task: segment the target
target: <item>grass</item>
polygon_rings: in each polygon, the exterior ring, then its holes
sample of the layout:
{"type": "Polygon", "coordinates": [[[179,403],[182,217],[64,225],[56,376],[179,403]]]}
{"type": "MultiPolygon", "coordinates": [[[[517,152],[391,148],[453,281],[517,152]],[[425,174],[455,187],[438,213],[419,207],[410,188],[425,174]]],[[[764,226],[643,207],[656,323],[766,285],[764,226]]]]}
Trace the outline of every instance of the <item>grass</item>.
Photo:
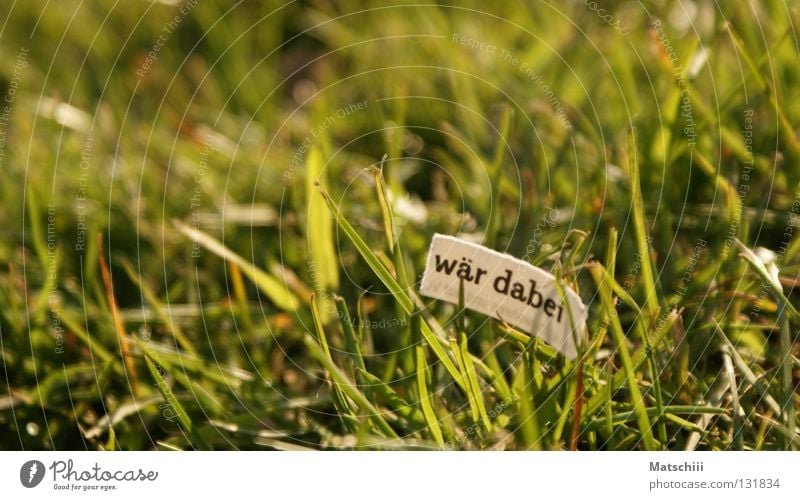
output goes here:
{"type": "Polygon", "coordinates": [[[798,450],[800,353],[797,287],[800,276],[800,139],[800,75],[797,10],[780,1],[715,3],[699,1],[692,26],[682,25],[679,3],[608,2],[606,19],[583,3],[548,2],[409,6],[398,2],[184,2],[182,8],[165,1],[18,2],[0,7],[0,85],[7,107],[0,109],[0,389],[0,449],[277,449],[798,450]],[[422,298],[417,290],[431,236],[438,232],[472,239],[543,267],[579,293],[590,312],[577,359],[569,361],[529,334],[455,305],[422,298]]]}

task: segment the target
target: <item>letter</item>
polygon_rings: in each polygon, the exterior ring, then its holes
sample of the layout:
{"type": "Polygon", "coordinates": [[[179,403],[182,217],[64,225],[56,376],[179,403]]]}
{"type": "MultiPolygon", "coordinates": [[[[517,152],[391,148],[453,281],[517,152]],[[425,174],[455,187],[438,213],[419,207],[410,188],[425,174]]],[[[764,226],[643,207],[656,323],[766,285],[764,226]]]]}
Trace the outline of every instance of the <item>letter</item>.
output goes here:
{"type": "Polygon", "coordinates": [[[660,471],[660,466],[659,462],[650,462],[650,471],[652,472],[656,471],[660,471]]]}
{"type": "Polygon", "coordinates": [[[552,317],[556,304],[552,299],[547,299],[545,302],[544,307],[544,311],[548,316],[552,317]]]}
{"type": "Polygon", "coordinates": [[[435,264],[435,268],[437,272],[442,272],[443,269],[447,276],[451,274],[456,265],[457,260],[447,260],[441,261],[440,255],[436,254],[435,257],[436,262],[435,264]]]}
{"type": "Polygon", "coordinates": [[[537,286],[536,281],[531,279],[530,281],[531,285],[530,294],[528,298],[528,305],[533,306],[531,307],[537,308],[541,306],[543,298],[541,294],[536,289],[537,286]],[[534,296],[536,296],[536,300],[534,304],[534,296]]]}
{"type": "MultiPolygon", "coordinates": [[[[558,306],[559,313],[558,316],[557,321],[560,322],[562,317],[563,308],[562,306],[558,306]]],[[[614,309],[614,313],[616,313],[616,309],[614,309]]]]}
{"type": "Polygon", "coordinates": [[[506,277],[498,276],[494,281],[494,288],[496,292],[503,294],[508,294],[508,290],[511,276],[512,276],[512,271],[506,268],[506,277]]]}
{"type": "Polygon", "coordinates": [[[487,271],[483,269],[477,267],[475,279],[475,284],[478,285],[481,277],[487,274],[487,271]]]}
{"type": "MultiPolygon", "coordinates": [[[[467,259],[462,257],[462,261],[463,262],[459,263],[459,268],[456,275],[457,277],[466,281],[471,282],[474,278],[471,273],[471,265],[467,261],[467,259]]],[[[468,260],[471,262],[471,259],[468,260]]]]}
{"type": "Polygon", "coordinates": [[[511,297],[521,301],[522,302],[526,302],[526,297],[524,292],[524,288],[522,284],[518,282],[515,282],[512,287],[511,294],[510,292],[511,297]]]}
{"type": "Polygon", "coordinates": [[[66,468],[66,463],[63,461],[54,461],[49,468],[53,470],[53,480],[56,481],[57,479],[57,474],[64,472],[66,468]]]}

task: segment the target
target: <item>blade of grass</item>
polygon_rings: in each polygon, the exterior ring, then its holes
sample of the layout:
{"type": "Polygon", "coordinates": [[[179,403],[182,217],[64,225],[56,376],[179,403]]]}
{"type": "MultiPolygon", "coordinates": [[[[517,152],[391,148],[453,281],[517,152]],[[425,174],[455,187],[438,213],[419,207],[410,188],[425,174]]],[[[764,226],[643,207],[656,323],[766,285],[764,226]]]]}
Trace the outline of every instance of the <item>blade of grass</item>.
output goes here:
{"type": "Polygon", "coordinates": [[[800,435],[797,431],[796,425],[794,428],[790,428],[780,422],[773,419],[765,415],[755,414],[761,419],[779,431],[791,445],[792,449],[800,449],[800,435]]]}
{"type": "Polygon", "coordinates": [[[478,381],[475,367],[468,349],[468,341],[465,333],[461,332],[460,350],[461,358],[463,362],[465,373],[465,379],[467,380],[472,399],[477,408],[480,420],[487,431],[492,431],[492,425],[488,415],[478,381]]]}
{"type": "MultiPolygon", "coordinates": [[[[182,365],[178,369],[169,362],[153,347],[157,344],[150,341],[144,342],[134,337],[137,341],[137,346],[159,369],[160,373],[170,373],[178,383],[191,393],[193,399],[201,406],[206,414],[227,417],[225,407],[220,401],[201,381],[209,380],[228,385],[224,376],[220,382],[218,374],[206,366],[191,370],[192,378],[188,374],[187,367],[182,365]]],[[[182,358],[177,360],[182,364],[182,358]]]]}
{"type": "Polygon", "coordinates": [[[512,106],[504,105],[500,119],[499,132],[499,136],[495,148],[493,159],[490,166],[491,186],[497,187],[496,192],[492,194],[489,208],[488,221],[486,225],[486,245],[491,248],[495,247],[501,219],[500,208],[501,210],[501,191],[499,187],[501,183],[503,169],[502,167],[506,152],[509,147],[508,139],[514,114],[512,106]]]}
{"type": "MultiPolygon", "coordinates": [[[[723,408],[698,405],[668,405],[663,408],[667,414],[673,416],[681,414],[686,415],[724,415],[729,411],[723,408]]],[[[615,412],[610,420],[613,425],[636,420],[637,416],[636,412],[632,411],[615,412]]],[[[647,411],[648,416],[654,417],[658,415],[658,410],[654,407],[649,407],[647,411]]],[[[603,425],[607,425],[606,417],[601,419],[597,419],[587,425],[594,427],[601,421],[603,425]]],[[[688,424],[693,425],[690,421],[688,424]]]]}
{"type": "Polygon", "coordinates": [[[104,451],[115,451],[117,448],[116,436],[115,432],[113,428],[109,428],[109,433],[108,438],[104,446],[104,451]]]}
{"type": "Polygon", "coordinates": [[[736,223],[736,227],[739,227],[738,221],[741,221],[742,207],[741,201],[738,194],[733,186],[724,176],[719,174],[711,162],[698,149],[693,149],[691,152],[692,157],[703,172],[714,179],[717,189],[722,190],[725,200],[727,211],[727,223],[730,225],[736,223]]]}
{"type": "MultiPolygon", "coordinates": [[[[385,436],[397,438],[397,434],[385,420],[379,411],[361,391],[359,391],[353,381],[348,379],[347,375],[335,364],[326,349],[327,343],[323,347],[310,333],[306,333],[303,340],[311,355],[327,370],[336,386],[340,388],[342,392],[355,403],[359,410],[368,415],[368,417],[385,436]]],[[[316,328],[321,328],[320,322],[315,322],[316,328]]],[[[324,330],[322,333],[324,339],[324,330]]]]}
{"type": "Polygon", "coordinates": [[[401,397],[387,384],[374,375],[358,368],[358,372],[364,379],[367,387],[375,393],[379,399],[383,401],[390,409],[414,425],[422,428],[427,425],[426,421],[416,407],[411,405],[401,397]]]}
{"type": "MultiPolygon", "coordinates": [[[[384,155],[379,168],[372,169],[376,192],[381,210],[385,236],[387,241],[387,247],[391,256],[391,263],[382,258],[384,254],[379,255],[386,268],[394,266],[394,271],[398,284],[405,290],[410,290],[411,286],[407,271],[401,243],[396,232],[394,222],[394,215],[390,201],[390,197],[383,175],[383,167],[388,155],[384,155]]],[[[395,349],[390,355],[385,370],[385,380],[389,380],[392,376],[398,362],[398,358],[402,358],[402,366],[407,373],[413,371],[414,362],[412,353],[405,349],[413,335],[411,331],[409,313],[396,301],[395,310],[398,318],[402,320],[401,324],[410,326],[403,329],[398,341],[399,349],[395,349]]],[[[402,130],[398,129],[394,133],[401,134],[402,130]]]]}
{"type": "Polygon", "coordinates": [[[93,339],[93,337],[83,328],[59,307],[54,312],[60,321],[88,347],[92,355],[96,355],[101,362],[105,364],[112,360],[116,361],[117,372],[121,375],[124,373],[124,364],[121,368],[117,358],[98,341],[93,339]]]}
{"type": "MultiPolygon", "coordinates": [[[[657,345],[661,343],[666,336],[671,330],[680,315],[679,310],[673,310],[665,317],[663,323],[660,319],[656,326],[656,330],[651,336],[650,345],[657,345]]],[[[594,414],[610,400],[605,393],[598,393],[591,398],[587,406],[585,412],[587,416],[594,414]]],[[[647,346],[641,345],[631,357],[634,370],[639,370],[644,363],[648,361],[647,346]]],[[[611,379],[610,385],[612,394],[621,388],[627,382],[625,370],[615,373],[611,379]]],[[[547,382],[547,389],[551,391],[555,390],[563,380],[563,375],[558,375],[547,382]]],[[[605,320],[610,324],[610,317],[605,320]]]]}
{"type": "Polygon", "coordinates": [[[783,106],[778,101],[778,97],[776,92],[765,78],[756,63],[754,58],[744,42],[730,22],[724,24],[724,27],[728,32],[735,46],[738,53],[741,54],[746,64],[755,80],[767,98],[778,119],[778,129],[783,140],[783,144],[786,149],[788,159],[790,163],[795,163],[800,157],[800,145],[797,140],[794,127],[786,115],[783,106]]]}
{"type": "MultiPolygon", "coordinates": [[[[722,408],[724,396],[728,391],[729,380],[725,377],[716,376],[717,383],[709,389],[707,394],[703,398],[708,402],[707,406],[715,408],[722,408]]],[[[704,413],[697,419],[696,424],[699,430],[691,433],[686,441],[685,451],[695,451],[701,440],[709,436],[707,428],[712,419],[712,415],[704,413]]]]}
{"type": "MultiPolygon", "coordinates": [[[[636,322],[649,324],[658,314],[659,308],[658,289],[652,267],[650,248],[651,239],[647,231],[645,223],[645,213],[641,187],[641,176],[638,159],[636,129],[631,127],[628,139],[628,159],[629,171],[632,193],[632,205],[636,242],[641,262],[642,276],[645,288],[645,305],[648,314],[644,317],[639,316],[636,322]]],[[[658,370],[653,349],[650,345],[646,335],[643,338],[646,348],[657,409],[663,408],[663,397],[659,379],[661,374],[658,370]]],[[[661,409],[656,423],[660,439],[663,445],[666,445],[667,437],[665,418],[661,409]]]]}
{"type": "MultiPolygon", "coordinates": [[[[781,414],[787,429],[792,429],[796,418],[796,409],[794,403],[794,395],[795,391],[793,381],[791,354],[793,344],[791,336],[791,331],[787,312],[791,313],[795,319],[799,317],[798,312],[783,291],[783,287],[779,280],[768,271],[763,261],[751,250],[736,238],[735,243],[742,250],[741,254],[770,286],[770,292],[778,303],[777,321],[780,332],[780,345],[781,385],[782,389],[781,414]]],[[[786,439],[786,449],[795,449],[796,443],[795,439],[786,439]]]]}
{"type": "Polygon", "coordinates": [[[141,396],[137,370],[130,349],[127,335],[116,302],[111,274],[104,255],[102,234],[98,234],[99,262],[102,277],[108,303],[112,317],[119,344],[121,356],[133,390],[134,395],[141,396]]]}
{"type": "Polygon", "coordinates": [[[780,406],[769,392],[767,387],[762,384],[758,376],[754,374],[746,362],[727,336],[719,323],[713,320],[714,325],[714,329],[727,351],[731,356],[734,363],[739,370],[744,376],[748,383],[752,385],[761,396],[772,412],[776,414],[780,414],[780,406]]]}
{"type": "MultiPolygon", "coordinates": [[[[343,389],[336,378],[332,378],[333,401],[339,417],[344,425],[352,431],[356,430],[352,426],[352,418],[357,418],[357,415],[351,411],[347,399],[344,394],[343,389]]],[[[322,352],[329,364],[335,366],[327,340],[319,310],[319,304],[315,294],[312,294],[311,308],[314,325],[317,333],[318,341],[322,349],[322,352]]]]}
{"type": "Polygon", "coordinates": [[[728,378],[729,382],[729,387],[732,400],[733,438],[737,450],[741,451],[744,450],[743,437],[743,426],[739,394],[733,364],[729,353],[723,350],[723,365],[725,374],[728,378]]]}
{"type": "Polygon", "coordinates": [[[517,430],[520,436],[522,443],[527,450],[538,450],[542,448],[542,439],[541,428],[535,406],[534,394],[532,393],[533,383],[533,374],[530,368],[530,360],[534,355],[533,353],[525,352],[521,355],[521,361],[516,375],[512,383],[512,389],[516,403],[518,423],[517,430]]]}
{"type": "Polygon", "coordinates": [[[641,435],[641,441],[645,450],[651,451],[658,448],[652,434],[650,421],[648,417],[646,405],[638,386],[634,364],[627,347],[627,340],[618,316],[616,313],[611,294],[611,288],[606,282],[602,273],[595,268],[589,269],[597,285],[603,308],[609,312],[612,332],[617,343],[617,348],[622,362],[629,393],[633,409],[637,416],[637,422],[641,435]]]}
{"type": "Polygon", "coordinates": [[[378,200],[381,210],[385,234],[387,239],[387,247],[392,255],[393,254],[396,240],[393,215],[390,205],[383,175],[383,167],[388,156],[385,153],[380,163],[380,167],[372,169],[372,172],[376,188],[378,200]]]}
{"type": "Polygon", "coordinates": [[[295,295],[288,290],[281,281],[261,270],[240,256],[216,239],[201,231],[185,225],[178,221],[173,221],[179,231],[196,243],[225,260],[234,262],[249,279],[278,307],[288,312],[294,312],[299,306],[299,302],[295,295]]]}
{"type": "Polygon", "coordinates": [[[173,336],[176,342],[189,353],[197,354],[195,347],[182,331],[172,320],[171,316],[164,311],[160,301],[150,287],[143,282],[139,274],[133,268],[130,262],[126,259],[122,259],[121,263],[129,278],[140,290],[145,299],[150,304],[159,320],[167,326],[168,330],[173,336]]]}
{"type": "MultiPolygon", "coordinates": [[[[780,302],[778,312],[778,323],[780,327],[780,346],[781,354],[780,358],[781,372],[781,384],[783,389],[782,400],[782,410],[781,415],[784,420],[785,427],[790,430],[794,430],[796,426],[796,409],[794,401],[795,393],[795,389],[793,381],[793,372],[791,354],[793,345],[790,327],[786,311],[785,303],[780,302]]],[[[784,448],[794,451],[798,450],[798,440],[796,435],[787,438],[784,448]]]]}
{"type": "Polygon", "coordinates": [[[652,267],[650,247],[650,239],[646,226],[646,220],[641,188],[641,178],[638,158],[636,128],[631,126],[628,137],[628,173],[630,177],[632,212],[637,250],[641,258],[642,277],[645,289],[645,303],[649,318],[655,317],[659,308],[659,302],[655,279],[652,267]]]}
{"type": "MultiPolygon", "coordinates": [[[[229,260],[228,265],[236,306],[231,305],[232,313],[234,321],[241,318],[242,325],[241,330],[237,324],[236,329],[241,337],[253,339],[255,331],[249,308],[244,282],[240,268],[233,262],[229,260]]],[[[266,375],[269,373],[269,364],[265,358],[265,352],[269,352],[269,347],[272,339],[271,336],[265,336],[263,345],[258,348],[253,349],[249,349],[248,355],[252,360],[252,364],[262,373],[266,375]]]]}
{"type": "Polygon", "coordinates": [[[344,333],[346,354],[350,368],[350,373],[358,379],[359,375],[359,370],[366,372],[366,368],[360,347],[362,342],[357,336],[353,327],[353,323],[349,314],[345,300],[340,296],[334,294],[334,300],[337,308],[338,314],[344,333]]]}
{"type": "MultiPolygon", "coordinates": [[[[405,312],[407,314],[413,317],[414,309],[412,301],[401,285],[395,279],[380,259],[369,247],[359,235],[353,227],[339,211],[330,197],[325,190],[319,189],[322,194],[338,225],[356,248],[359,253],[373,271],[389,290],[405,312]]],[[[444,367],[461,387],[466,391],[466,385],[454,363],[447,354],[440,343],[440,341],[426,321],[421,321],[420,331],[428,344],[444,367]]]]}
{"type": "Polygon", "coordinates": [[[455,356],[463,377],[467,384],[467,395],[474,423],[481,423],[487,431],[492,430],[481,392],[472,358],[469,352],[465,321],[466,316],[464,282],[462,278],[459,287],[459,300],[458,311],[454,320],[458,342],[454,339],[450,340],[451,350],[455,356]]]}
{"type": "Polygon", "coordinates": [[[427,378],[428,370],[424,347],[423,343],[419,343],[414,347],[416,364],[416,378],[420,401],[420,405],[429,431],[434,440],[439,446],[444,447],[444,442],[443,435],[433,408],[428,390],[428,383],[427,378]]]}
{"type": "Polygon", "coordinates": [[[425,343],[424,338],[421,332],[422,319],[419,314],[412,314],[410,325],[412,336],[414,343],[414,355],[417,389],[419,396],[421,409],[429,432],[434,440],[440,447],[444,447],[444,440],[441,428],[433,407],[432,400],[428,390],[428,364],[425,352],[425,343]]]}
{"type": "Polygon", "coordinates": [[[326,186],[328,181],[320,147],[312,147],[308,154],[306,162],[305,190],[307,207],[307,215],[305,228],[307,247],[309,258],[309,268],[312,274],[312,283],[318,298],[322,303],[321,311],[323,324],[327,324],[333,320],[333,313],[334,307],[328,294],[338,290],[339,284],[339,269],[334,244],[333,222],[324,202],[315,186],[326,186]]]}
{"type": "Polygon", "coordinates": [[[175,413],[181,426],[190,436],[194,436],[193,429],[193,423],[188,414],[175,395],[164,375],[164,371],[153,356],[151,351],[138,338],[133,338],[144,354],[145,363],[152,377],[156,383],[157,388],[162,394],[166,402],[175,413]]]}

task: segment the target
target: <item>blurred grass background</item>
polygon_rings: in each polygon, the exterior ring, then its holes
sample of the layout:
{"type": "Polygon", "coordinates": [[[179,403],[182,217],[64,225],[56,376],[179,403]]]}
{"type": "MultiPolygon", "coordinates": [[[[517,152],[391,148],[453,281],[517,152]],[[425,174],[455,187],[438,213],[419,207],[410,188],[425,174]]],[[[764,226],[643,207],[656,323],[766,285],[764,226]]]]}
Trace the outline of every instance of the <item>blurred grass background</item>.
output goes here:
{"type": "Polygon", "coordinates": [[[465,2],[410,6],[402,2],[134,1],[10,2],[0,5],[0,84],[4,97],[0,127],[0,346],[6,383],[0,389],[0,447],[7,449],[337,448],[580,449],[787,449],[797,446],[798,316],[794,308],[798,258],[800,75],[797,12],[786,2],[655,1],[651,2],[465,2]],[[430,303],[424,315],[408,309],[377,268],[410,291],[423,269],[427,246],[434,232],[463,235],[552,270],[577,289],[591,310],[582,358],[573,364],[519,332],[446,304],[430,303]],[[316,184],[329,193],[341,217],[335,221],[316,184]],[[343,222],[362,238],[368,253],[343,229],[343,222]]]}

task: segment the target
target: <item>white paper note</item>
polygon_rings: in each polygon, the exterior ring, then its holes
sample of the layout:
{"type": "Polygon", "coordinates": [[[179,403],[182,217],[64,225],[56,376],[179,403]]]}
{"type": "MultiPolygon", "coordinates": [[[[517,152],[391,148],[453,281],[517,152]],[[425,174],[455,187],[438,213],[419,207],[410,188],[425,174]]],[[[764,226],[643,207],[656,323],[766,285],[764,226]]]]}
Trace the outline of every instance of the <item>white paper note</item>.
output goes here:
{"type": "Polygon", "coordinates": [[[551,274],[526,262],[488,248],[447,235],[435,234],[431,243],[420,291],[422,295],[458,304],[460,284],[463,278],[465,307],[506,322],[542,339],[570,359],[577,357],[576,341],[585,326],[587,311],[578,294],[568,287],[563,287],[567,302],[562,299],[556,286],[556,278],[551,274]]]}

